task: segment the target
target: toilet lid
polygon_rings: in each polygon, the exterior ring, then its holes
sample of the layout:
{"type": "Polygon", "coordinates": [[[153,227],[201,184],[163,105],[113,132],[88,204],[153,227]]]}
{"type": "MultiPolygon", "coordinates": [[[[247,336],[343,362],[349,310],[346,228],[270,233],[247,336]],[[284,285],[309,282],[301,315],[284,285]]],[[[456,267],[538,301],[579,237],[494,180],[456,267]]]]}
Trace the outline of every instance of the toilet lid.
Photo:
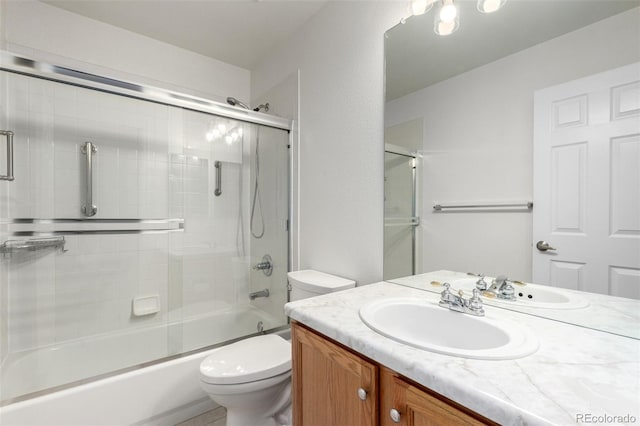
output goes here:
{"type": "Polygon", "coordinates": [[[242,340],[215,350],[200,364],[200,376],[202,381],[212,384],[236,384],[252,382],[276,376],[291,370],[291,344],[278,335],[263,335],[242,340]]]}

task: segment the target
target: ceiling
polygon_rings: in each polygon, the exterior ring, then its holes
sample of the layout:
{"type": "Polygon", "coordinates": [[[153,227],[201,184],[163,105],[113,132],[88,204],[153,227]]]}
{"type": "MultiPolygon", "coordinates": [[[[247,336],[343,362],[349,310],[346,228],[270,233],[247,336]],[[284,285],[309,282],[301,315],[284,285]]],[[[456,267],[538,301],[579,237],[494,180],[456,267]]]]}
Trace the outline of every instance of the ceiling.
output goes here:
{"type": "Polygon", "coordinates": [[[640,0],[555,0],[551,1],[533,0],[509,0],[502,9],[493,14],[484,15],[476,11],[476,0],[456,0],[459,6],[460,26],[458,31],[447,37],[438,36],[433,32],[435,8],[424,15],[412,17],[387,32],[385,44],[386,74],[386,101],[393,100],[441,81],[559,36],[640,5],[640,0]]]}
{"type": "Polygon", "coordinates": [[[326,1],[315,0],[293,1],[270,0],[63,0],[40,0],[45,3],[109,24],[143,35],[250,70],[256,66],[266,53],[291,36],[312,16],[317,13],[326,1]]]}

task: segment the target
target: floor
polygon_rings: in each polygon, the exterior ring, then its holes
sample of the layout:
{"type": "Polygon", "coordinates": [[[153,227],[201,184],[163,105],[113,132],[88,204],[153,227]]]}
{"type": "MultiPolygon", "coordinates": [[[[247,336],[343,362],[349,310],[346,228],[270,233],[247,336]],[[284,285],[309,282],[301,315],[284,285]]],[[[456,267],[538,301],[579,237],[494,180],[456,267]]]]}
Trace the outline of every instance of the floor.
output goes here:
{"type": "Polygon", "coordinates": [[[177,426],[226,426],[226,411],[224,407],[219,407],[215,409],[204,413],[200,415],[187,420],[176,425],[177,426]]]}

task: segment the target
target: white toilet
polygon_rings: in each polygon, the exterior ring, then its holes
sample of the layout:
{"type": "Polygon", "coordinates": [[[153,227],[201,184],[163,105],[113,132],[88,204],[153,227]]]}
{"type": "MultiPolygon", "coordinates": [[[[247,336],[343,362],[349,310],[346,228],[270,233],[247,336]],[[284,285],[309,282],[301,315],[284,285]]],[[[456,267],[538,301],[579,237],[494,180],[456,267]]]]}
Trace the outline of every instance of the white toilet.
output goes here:
{"type": "MultiPolygon", "coordinates": [[[[227,409],[227,426],[271,426],[291,424],[291,346],[289,342],[278,335],[271,334],[249,338],[217,349],[200,364],[200,382],[203,389],[213,400],[227,409]]],[[[291,291],[290,297],[292,301],[355,287],[354,281],[312,270],[293,271],[288,274],[291,291]]]]}

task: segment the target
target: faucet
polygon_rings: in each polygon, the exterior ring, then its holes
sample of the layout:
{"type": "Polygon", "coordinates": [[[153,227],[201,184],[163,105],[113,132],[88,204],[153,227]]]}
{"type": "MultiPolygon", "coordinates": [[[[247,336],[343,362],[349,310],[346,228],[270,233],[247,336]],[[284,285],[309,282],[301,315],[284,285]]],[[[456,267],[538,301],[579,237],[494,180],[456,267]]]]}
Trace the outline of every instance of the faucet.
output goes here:
{"type": "Polygon", "coordinates": [[[255,300],[256,298],[263,297],[269,297],[270,294],[269,289],[264,289],[259,291],[253,292],[252,291],[249,295],[250,300],[255,300]]]}
{"type": "Polygon", "coordinates": [[[268,254],[263,256],[262,261],[254,265],[252,269],[258,271],[262,271],[266,276],[270,276],[272,274],[273,268],[273,262],[271,257],[268,254]]]}
{"type": "MultiPolygon", "coordinates": [[[[497,298],[505,300],[516,300],[515,290],[511,282],[507,277],[502,275],[497,277],[493,280],[491,285],[488,290],[490,292],[494,294],[497,298]]],[[[477,289],[478,288],[479,281],[476,285],[477,289]]]]}
{"type": "Polygon", "coordinates": [[[483,307],[482,302],[479,296],[480,290],[474,288],[472,297],[468,299],[463,299],[461,290],[457,296],[451,292],[450,283],[445,283],[442,285],[446,288],[441,293],[441,299],[438,306],[444,307],[457,312],[460,312],[478,316],[484,316],[485,313],[483,307]]]}

